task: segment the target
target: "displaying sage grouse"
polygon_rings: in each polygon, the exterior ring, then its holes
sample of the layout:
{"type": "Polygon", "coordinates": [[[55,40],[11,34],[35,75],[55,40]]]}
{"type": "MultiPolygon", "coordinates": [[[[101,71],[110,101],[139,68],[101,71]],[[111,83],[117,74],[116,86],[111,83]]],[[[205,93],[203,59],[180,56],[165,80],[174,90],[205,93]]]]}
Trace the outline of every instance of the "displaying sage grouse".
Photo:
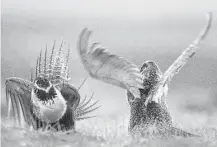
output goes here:
{"type": "Polygon", "coordinates": [[[51,129],[56,131],[73,130],[75,129],[75,121],[90,118],[94,116],[84,116],[87,114],[99,108],[100,107],[96,107],[97,101],[92,104],[92,97],[86,101],[86,96],[81,103],[80,100],[81,98],[77,89],[70,84],[69,83],[69,70],[68,66],[69,56],[70,49],[69,49],[66,57],[64,58],[63,41],[59,49],[55,49],[55,42],[54,42],[51,54],[48,60],[47,55],[47,47],[45,51],[44,58],[43,60],[41,51],[40,55],[37,60],[36,69],[36,74],[34,80],[32,75],[30,81],[15,77],[8,78],[5,83],[6,85],[6,98],[8,106],[8,114],[12,110],[15,121],[20,126],[26,125],[35,129],[51,129]]]}
{"type": "Polygon", "coordinates": [[[196,50],[199,44],[205,37],[210,27],[212,18],[210,13],[208,13],[208,21],[205,27],[201,32],[197,39],[186,49],[183,52],[178,58],[168,69],[163,75],[160,69],[156,63],[152,61],[148,61],[144,62],[140,68],[128,60],[113,54],[106,52],[105,49],[101,48],[98,43],[93,43],[89,47],[88,43],[91,32],[87,28],[82,31],[79,37],[77,48],[83,65],[88,72],[90,76],[96,79],[118,86],[127,90],[127,97],[130,107],[130,111],[129,132],[133,134],[137,133],[142,134],[146,134],[150,132],[149,130],[152,129],[156,135],[164,136],[176,136],[176,135],[185,137],[194,135],[181,130],[177,128],[173,127],[172,118],[166,102],[166,97],[168,89],[168,84],[172,77],[179,72],[179,71],[195,53],[196,50]]]}

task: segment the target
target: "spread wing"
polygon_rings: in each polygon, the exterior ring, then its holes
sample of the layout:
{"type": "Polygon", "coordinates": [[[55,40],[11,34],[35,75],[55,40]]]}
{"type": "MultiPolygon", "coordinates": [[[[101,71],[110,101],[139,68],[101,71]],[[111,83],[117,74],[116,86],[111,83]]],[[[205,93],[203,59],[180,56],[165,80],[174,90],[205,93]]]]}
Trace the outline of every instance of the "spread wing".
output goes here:
{"type": "Polygon", "coordinates": [[[139,88],[143,88],[143,83],[142,76],[138,67],[130,61],[113,54],[111,54],[107,52],[103,48],[97,47],[98,43],[92,43],[91,47],[88,46],[89,36],[90,38],[91,33],[88,29],[84,29],[81,33],[79,37],[78,44],[78,52],[81,59],[82,63],[87,71],[88,71],[90,76],[101,81],[115,85],[128,90],[133,94],[135,98],[140,98],[140,95],[139,88]]]}
{"type": "Polygon", "coordinates": [[[95,103],[92,98],[93,98],[93,94],[87,101],[86,96],[80,103],[80,95],[77,89],[71,85],[67,83],[61,83],[56,86],[60,91],[63,96],[67,102],[68,103],[67,105],[71,107],[74,112],[75,121],[76,120],[83,120],[89,118],[96,117],[94,116],[86,116],[88,115],[92,112],[98,109],[101,106],[97,106],[97,105],[99,101],[95,101],[95,103]]]}
{"type": "Polygon", "coordinates": [[[206,24],[202,30],[201,31],[197,38],[193,41],[193,43],[188,46],[182,53],[173,63],[167,70],[164,74],[163,78],[162,79],[162,83],[164,83],[164,85],[169,82],[170,82],[173,76],[178,73],[183,66],[191,59],[196,52],[196,50],[199,46],[202,40],[204,40],[208,33],[210,29],[212,21],[212,13],[208,13],[208,20],[206,24]]]}
{"type": "Polygon", "coordinates": [[[208,20],[206,24],[198,36],[189,47],[186,48],[182,53],[173,63],[166,71],[160,81],[153,93],[153,95],[148,98],[147,99],[145,103],[146,103],[147,106],[148,101],[152,100],[156,100],[155,101],[164,94],[163,91],[163,90],[165,87],[171,80],[174,76],[174,75],[178,74],[178,73],[183,66],[191,59],[196,52],[196,50],[199,46],[201,42],[201,41],[205,39],[210,29],[212,21],[212,13],[208,13],[208,20]]]}
{"type": "Polygon", "coordinates": [[[33,87],[33,83],[29,81],[21,79],[22,78],[11,77],[13,78],[8,78],[5,83],[6,87],[6,100],[8,108],[8,115],[10,114],[11,108],[14,116],[14,121],[20,126],[27,124],[34,127],[36,123],[34,119],[33,120],[32,112],[31,95],[31,91],[33,87]]]}

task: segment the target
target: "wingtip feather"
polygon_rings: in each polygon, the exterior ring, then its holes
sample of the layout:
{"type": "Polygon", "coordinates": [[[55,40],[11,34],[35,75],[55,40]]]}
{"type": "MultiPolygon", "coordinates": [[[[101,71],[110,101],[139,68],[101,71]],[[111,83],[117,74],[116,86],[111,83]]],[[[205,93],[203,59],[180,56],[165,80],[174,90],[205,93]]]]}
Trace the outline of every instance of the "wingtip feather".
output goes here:
{"type": "Polygon", "coordinates": [[[87,53],[89,48],[88,47],[88,42],[90,37],[92,33],[93,32],[87,29],[89,28],[84,28],[80,34],[79,37],[78,46],[78,50],[81,55],[82,55],[86,53],[87,53]]]}

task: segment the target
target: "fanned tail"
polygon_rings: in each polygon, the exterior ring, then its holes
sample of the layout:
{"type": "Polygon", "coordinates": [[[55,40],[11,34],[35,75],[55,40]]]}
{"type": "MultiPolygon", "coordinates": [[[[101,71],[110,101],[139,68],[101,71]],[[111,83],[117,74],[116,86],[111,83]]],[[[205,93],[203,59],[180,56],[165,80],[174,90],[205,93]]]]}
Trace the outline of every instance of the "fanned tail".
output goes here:
{"type": "Polygon", "coordinates": [[[48,70],[49,79],[52,79],[52,75],[54,63],[54,53],[56,41],[54,41],[52,48],[51,54],[50,57],[49,69],[48,70]]]}
{"type": "Polygon", "coordinates": [[[64,53],[63,49],[64,41],[62,40],[61,44],[58,50],[55,50],[56,42],[57,41],[54,41],[51,52],[50,57],[48,57],[47,52],[47,45],[44,54],[44,60],[42,60],[42,51],[41,49],[40,54],[37,60],[36,69],[36,77],[43,76],[41,77],[46,77],[55,83],[58,83],[63,81],[66,82],[70,80],[69,75],[69,70],[68,65],[70,52],[70,48],[69,48],[65,59],[64,57],[64,53]],[[48,61],[49,59],[49,63],[48,61]]]}

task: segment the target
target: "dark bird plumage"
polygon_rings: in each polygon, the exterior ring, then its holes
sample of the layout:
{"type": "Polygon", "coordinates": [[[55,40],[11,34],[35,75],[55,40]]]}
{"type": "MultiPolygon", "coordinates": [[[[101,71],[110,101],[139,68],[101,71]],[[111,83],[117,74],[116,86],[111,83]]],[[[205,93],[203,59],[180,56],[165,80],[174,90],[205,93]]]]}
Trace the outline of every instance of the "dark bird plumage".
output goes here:
{"type": "Polygon", "coordinates": [[[40,55],[37,60],[36,69],[36,75],[34,79],[31,73],[31,81],[15,77],[8,78],[5,83],[6,87],[6,97],[8,108],[8,113],[9,115],[12,108],[12,110],[15,122],[20,126],[25,126],[32,127],[35,129],[51,129],[55,130],[60,131],[75,129],[75,121],[82,120],[94,117],[95,116],[85,116],[99,108],[95,105],[99,102],[97,101],[92,104],[92,97],[87,100],[86,98],[81,102],[80,100],[81,98],[78,90],[82,87],[81,86],[77,89],[69,83],[69,72],[68,67],[69,53],[69,49],[65,60],[63,53],[63,41],[59,49],[60,50],[55,51],[55,41],[52,50],[49,61],[47,55],[47,47],[44,56],[44,63],[42,60],[42,52],[40,52],[40,55]]]}
{"type": "Polygon", "coordinates": [[[155,130],[156,134],[166,136],[184,136],[182,137],[191,136],[197,136],[190,133],[184,131],[180,129],[174,127],[172,121],[172,117],[167,106],[166,99],[168,88],[168,84],[171,80],[173,76],[179,72],[179,71],[195,53],[197,48],[202,40],[204,39],[208,32],[211,25],[212,16],[210,12],[208,15],[208,21],[206,25],[197,38],[188,48],[186,48],[173,64],[163,74],[158,66],[155,62],[151,61],[146,61],[140,68],[128,60],[118,56],[105,51],[105,49],[99,46],[99,43],[93,43],[89,46],[88,44],[90,36],[92,32],[86,28],[80,34],[77,47],[78,53],[85,68],[88,72],[91,77],[122,88],[127,90],[127,96],[130,107],[130,112],[129,131],[132,135],[138,133],[143,135],[148,133],[151,128],[155,130]]]}
{"type": "Polygon", "coordinates": [[[180,129],[173,126],[172,117],[169,109],[166,102],[166,97],[168,89],[168,86],[166,85],[162,92],[163,93],[161,97],[160,96],[159,101],[153,101],[149,102],[146,107],[146,103],[148,97],[149,97],[151,93],[155,88],[163,75],[156,63],[152,61],[148,61],[144,63],[143,64],[140,71],[144,76],[145,77],[143,80],[144,87],[143,89],[139,89],[141,94],[141,99],[135,99],[133,95],[128,91],[127,90],[127,95],[128,101],[130,105],[130,113],[129,130],[132,134],[143,135],[148,135],[151,130],[154,135],[165,136],[184,136],[182,137],[196,136],[196,135],[186,132],[180,129]]]}

